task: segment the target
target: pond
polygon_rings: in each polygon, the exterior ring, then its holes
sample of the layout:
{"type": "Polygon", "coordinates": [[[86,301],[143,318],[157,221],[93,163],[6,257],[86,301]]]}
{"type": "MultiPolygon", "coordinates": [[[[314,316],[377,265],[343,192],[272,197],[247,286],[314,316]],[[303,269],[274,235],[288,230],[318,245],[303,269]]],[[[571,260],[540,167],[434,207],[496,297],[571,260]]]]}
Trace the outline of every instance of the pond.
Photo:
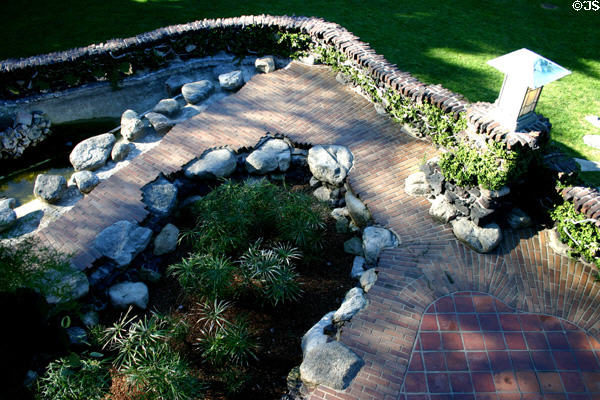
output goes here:
{"type": "Polygon", "coordinates": [[[107,132],[119,126],[119,120],[114,118],[97,119],[80,121],[52,126],[52,133],[49,138],[35,147],[27,149],[21,158],[14,160],[0,160],[0,197],[15,198],[19,206],[34,199],[33,190],[36,177],[40,174],[51,174],[64,176],[68,180],[74,171],[69,161],[69,155],[74,147],[81,141],[89,137],[107,132]]]}

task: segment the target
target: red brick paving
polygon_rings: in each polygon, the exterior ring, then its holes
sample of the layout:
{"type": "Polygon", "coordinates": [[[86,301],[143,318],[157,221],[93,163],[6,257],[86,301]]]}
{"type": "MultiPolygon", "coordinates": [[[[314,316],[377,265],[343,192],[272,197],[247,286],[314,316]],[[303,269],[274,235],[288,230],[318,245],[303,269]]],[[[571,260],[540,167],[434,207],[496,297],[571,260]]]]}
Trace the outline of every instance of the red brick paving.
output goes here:
{"type": "MultiPolygon", "coordinates": [[[[446,390],[491,390],[499,385],[504,390],[514,390],[515,383],[525,398],[541,398],[540,391],[559,390],[548,382],[555,378],[568,391],[580,390],[582,381],[588,391],[600,392],[600,373],[596,366],[600,320],[600,286],[591,267],[557,255],[548,247],[546,234],[529,229],[504,232],[503,241],[494,253],[483,255],[474,252],[455,240],[448,226],[437,224],[428,215],[429,202],[425,199],[408,196],[403,190],[405,177],[416,171],[423,159],[434,156],[436,151],[431,145],[404,134],[398,125],[377,114],[370,103],[335,81],[334,74],[326,68],[305,66],[295,63],[288,69],[255,77],[237,93],[209,107],[205,112],[173,128],[157,147],[138,157],[38,234],[48,244],[74,255],[74,263],[84,270],[99,256],[91,245],[98,232],[122,218],[140,222],[148,215],[141,201],[140,188],[161,174],[169,175],[210,148],[228,146],[235,150],[252,146],[268,132],[279,132],[298,143],[347,145],[355,155],[355,165],[348,178],[349,184],[370,209],[376,222],[395,231],[402,242],[400,248],[384,251],[380,257],[378,281],[368,294],[369,305],[343,328],[340,340],[365,359],[365,365],[349,387],[343,393],[322,386],[314,389],[310,399],[397,399],[404,389],[429,385],[440,394],[418,394],[415,398],[432,399],[448,398],[446,390]],[[419,355],[443,353],[444,372],[407,372],[409,364],[417,371],[427,362],[440,365],[443,361],[432,356],[422,360],[412,357],[415,347],[419,355]],[[475,296],[470,300],[451,293],[466,292],[489,293],[495,297],[475,296]],[[507,365],[509,360],[514,367],[504,375],[493,375],[492,371],[507,365]],[[458,335],[469,338],[459,350],[458,335]],[[415,339],[422,334],[426,336],[422,342],[415,339]]],[[[508,399],[522,397],[515,391],[502,391],[492,395],[454,394],[454,398],[473,398],[508,399]]],[[[569,398],[591,398],[584,393],[569,398]]],[[[544,393],[547,398],[564,393],[544,393]]]]}

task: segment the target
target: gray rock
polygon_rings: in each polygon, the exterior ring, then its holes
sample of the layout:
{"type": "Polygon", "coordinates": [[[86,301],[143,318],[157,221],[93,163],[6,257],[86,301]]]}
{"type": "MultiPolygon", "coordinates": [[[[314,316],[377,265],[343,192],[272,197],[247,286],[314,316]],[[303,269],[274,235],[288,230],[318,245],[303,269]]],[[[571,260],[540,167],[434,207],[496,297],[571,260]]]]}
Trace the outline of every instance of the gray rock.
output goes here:
{"type": "Polygon", "coordinates": [[[97,237],[94,243],[95,248],[104,256],[113,259],[119,266],[126,266],[142,251],[148,246],[153,232],[149,228],[140,227],[136,224],[124,220],[119,221],[103,230],[97,237]]]}
{"type": "Polygon", "coordinates": [[[309,55],[299,57],[298,60],[300,62],[306,65],[315,65],[315,57],[313,54],[309,54],[309,55]]]}
{"type": "Polygon", "coordinates": [[[33,117],[32,113],[21,110],[19,111],[18,111],[16,116],[15,119],[15,125],[31,126],[33,121],[33,117]]]}
{"type": "Polygon", "coordinates": [[[144,135],[145,131],[145,126],[143,122],[137,113],[133,110],[129,109],[124,112],[121,117],[121,135],[125,140],[130,141],[134,141],[140,138],[144,135]]]}
{"type": "Polygon", "coordinates": [[[98,185],[100,181],[98,177],[95,173],[85,170],[87,171],[79,171],[74,173],[71,178],[75,183],[80,191],[87,194],[92,191],[94,187],[98,185]]]}
{"type": "Polygon", "coordinates": [[[358,256],[363,256],[364,254],[362,246],[362,243],[360,239],[356,237],[353,237],[345,242],[344,245],[344,251],[349,254],[357,255],[358,256]]]}
{"type": "Polygon", "coordinates": [[[362,244],[365,258],[368,265],[372,265],[376,263],[379,256],[380,251],[385,248],[398,246],[399,242],[396,236],[390,231],[384,228],[370,226],[364,229],[362,237],[362,244]]]}
{"type": "Polygon", "coordinates": [[[68,302],[79,299],[87,295],[89,291],[89,282],[87,276],[82,272],[75,269],[69,270],[52,270],[46,273],[43,279],[45,289],[44,292],[46,300],[49,304],[58,304],[68,302]]]}
{"type": "Polygon", "coordinates": [[[25,376],[25,378],[22,385],[28,388],[32,388],[38,378],[38,374],[37,372],[32,370],[28,370],[25,376]]]}
{"type": "Polygon", "coordinates": [[[578,164],[581,170],[581,172],[600,172],[600,162],[596,161],[589,160],[577,158],[572,159],[578,164]]]}
{"type": "Polygon", "coordinates": [[[94,311],[89,311],[87,312],[81,316],[81,320],[85,326],[89,328],[95,326],[99,324],[99,316],[98,312],[94,311]]]}
{"type": "Polygon", "coordinates": [[[15,198],[3,198],[5,199],[0,199],[0,210],[10,209],[14,209],[15,208],[17,203],[15,198]]]}
{"type": "Polygon", "coordinates": [[[179,233],[179,229],[171,223],[165,225],[161,231],[156,237],[154,241],[154,249],[153,254],[158,256],[169,253],[175,250],[177,246],[177,242],[179,233]]]}
{"type": "Polygon", "coordinates": [[[184,169],[185,176],[189,178],[206,179],[217,179],[230,176],[236,170],[237,163],[235,154],[229,149],[216,149],[205,154],[199,159],[193,162],[184,169]]]}
{"type": "Polygon", "coordinates": [[[34,195],[39,198],[49,203],[55,203],[59,201],[67,190],[67,184],[66,180],[63,176],[53,175],[39,174],[36,179],[34,186],[34,195]]]}
{"type": "Polygon", "coordinates": [[[338,390],[346,389],[365,363],[364,361],[353,352],[338,341],[333,341],[319,345],[306,354],[300,367],[301,378],[307,385],[323,385],[338,390]]]}
{"type": "Polygon", "coordinates": [[[331,338],[325,334],[324,330],[332,325],[332,318],[335,312],[331,311],[320,319],[317,323],[308,330],[302,338],[301,346],[302,350],[304,356],[310,351],[316,347],[323,344],[327,343],[331,338]]]}
{"type": "Polygon", "coordinates": [[[276,70],[275,62],[272,56],[265,56],[267,57],[257,58],[255,62],[255,67],[258,72],[267,73],[268,73],[272,72],[276,70]]]}
{"type": "Polygon", "coordinates": [[[197,202],[202,200],[203,198],[203,196],[199,195],[193,195],[184,199],[181,203],[179,208],[182,209],[183,209],[196,203],[197,202]]]}
{"type": "Polygon", "coordinates": [[[502,238],[502,235],[500,227],[494,223],[489,224],[484,227],[479,227],[473,222],[465,218],[459,218],[451,222],[453,232],[458,239],[466,244],[474,250],[480,253],[486,253],[492,251],[500,242],[502,238]]]}
{"type": "Polygon", "coordinates": [[[359,311],[367,305],[367,302],[364,296],[364,291],[360,288],[355,287],[348,291],[343,302],[337,311],[333,314],[332,320],[334,323],[338,323],[348,321],[359,311]]]}
{"type": "Polygon", "coordinates": [[[455,207],[443,196],[438,196],[432,203],[428,213],[436,220],[442,223],[446,223],[448,222],[457,216],[457,211],[455,207]]]}
{"type": "Polygon", "coordinates": [[[347,233],[349,230],[349,223],[348,219],[344,218],[342,218],[336,220],[336,232],[339,233],[347,233]]]}
{"type": "Polygon", "coordinates": [[[363,202],[356,197],[348,190],[345,195],[346,208],[347,208],[350,216],[356,225],[360,227],[365,227],[371,218],[371,214],[363,202]]]}
{"type": "Polygon", "coordinates": [[[564,243],[560,238],[559,234],[556,230],[556,228],[546,230],[548,238],[548,246],[558,254],[565,257],[570,257],[571,250],[568,244],[564,243]]]}
{"type": "Polygon", "coordinates": [[[366,261],[364,257],[359,256],[355,256],[353,262],[351,273],[351,277],[355,279],[359,279],[364,272],[365,270],[364,268],[366,264],[366,261]]]}
{"type": "Polygon", "coordinates": [[[405,190],[409,195],[416,196],[428,196],[432,194],[433,190],[429,184],[425,173],[420,171],[410,175],[405,182],[405,190]]]}
{"type": "Polygon", "coordinates": [[[493,215],[495,210],[493,209],[482,208],[476,201],[471,207],[470,214],[470,218],[473,222],[479,226],[483,226],[492,221],[493,215]]]}
{"type": "Polygon", "coordinates": [[[360,277],[360,283],[365,293],[369,292],[375,283],[377,279],[377,274],[374,268],[371,268],[364,272],[360,277]]]}
{"type": "Polygon", "coordinates": [[[139,271],[139,275],[141,280],[146,281],[150,283],[155,283],[159,282],[162,276],[160,272],[150,269],[145,268],[141,267],[139,271]]]}
{"type": "Polygon", "coordinates": [[[150,124],[158,134],[164,134],[168,132],[175,125],[175,121],[171,120],[166,116],[162,114],[154,112],[150,112],[145,115],[145,118],[148,120],[150,124]]]}
{"type": "Polygon", "coordinates": [[[246,159],[245,165],[248,172],[260,174],[265,174],[277,170],[277,169],[283,172],[289,168],[291,157],[290,147],[286,142],[280,139],[270,139],[265,142],[257,149],[250,153],[246,159]]]}
{"type": "Polygon", "coordinates": [[[12,209],[16,206],[16,202],[14,198],[4,199],[0,200],[0,233],[9,229],[14,225],[17,220],[16,212],[12,209]]]}
{"type": "Polygon", "coordinates": [[[79,345],[83,344],[87,342],[87,333],[84,328],[78,327],[70,327],[66,329],[67,335],[71,344],[78,345],[79,345]]]}
{"type": "Polygon", "coordinates": [[[226,90],[234,90],[238,89],[243,86],[244,82],[242,72],[238,70],[239,71],[234,71],[219,75],[218,80],[219,78],[219,83],[222,88],[226,90]]]}
{"type": "Polygon", "coordinates": [[[162,218],[170,215],[177,202],[177,187],[162,177],[142,188],[143,197],[143,201],[149,211],[162,218]]]}
{"type": "Polygon", "coordinates": [[[116,140],[115,135],[108,133],[89,138],[76,145],[69,157],[71,163],[76,171],[85,170],[89,170],[93,171],[103,166],[106,162],[111,153],[112,148],[116,140]]]}
{"type": "Polygon", "coordinates": [[[181,110],[181,106],[177,100],[168,98],[170,99],[161,99],[153,109],[153,112],[157,113],[162,114],[168,117],[174,117],[181,110]]]}
{"type": "Polygon", "coordinates": [[[348,209],[345,207],[341,207],[337,208],[334,208],[331,213],[331,215],[335,220],[344,219],[345,219],[350,216],[348,209]]]}
{"type": "Polygon", "coordinates": [[[349,149],[345,146],[333,145],[318,145],[312,147],[309,151],[307,160],[310,170],[314,177],[323,182],[326,182],[339,187],[343,182],[353,165],[353,155],[349,149]]]}
{"type": "Polygon", "coordinates": [[[312,195],[320,201],[325,202],[329,202],[332,198],[332,192],[328,187],[324,186],[321,186],[314,190],[312,195]]]}
{"type": "Polygon", "coordinates": [[[179,94],[183,86],[187,83],[193,81],[193,79],[186,76],[176,75],[177,76],[172,76],[166,80],[165,85],[166,90],[169,96],[174,96],[179,94]]]}
{"type": "Polygon", "coordinates": [[[194,104],[199,103],[209,97],[213,93],[214,89],[214,85],[208,80],[204,80],[185,84],[181,89],[182,94],[187,103],[194,104]]]}
{"type": "Polygon", "coordinates": [[[125,309],[131,305],[135,305],[141,309],[145,309],[149,300],[149,295],[148,288],[143,282],[123,282],[112,286],[109,288],[108,292],[112,305],[117,308],[125,309]]]}
{"type": "Polygon", "coordinates": [[[481,196],[486,198],[493,199],[497,199],[501,197],[503,197],[509,194],[511,189],[507,186],[503,186],[503,187],[497,190],[491,190],[481,187],[479,188],[481,193],[481,196]]]}
{"type": "Polygon", "coordinates": [[[133,145],[130,143],[122,141],[118,141],[113,147],[111,153],[111,158],[114,162],[118,162],[121,161],[127,157],[133,145]]]}

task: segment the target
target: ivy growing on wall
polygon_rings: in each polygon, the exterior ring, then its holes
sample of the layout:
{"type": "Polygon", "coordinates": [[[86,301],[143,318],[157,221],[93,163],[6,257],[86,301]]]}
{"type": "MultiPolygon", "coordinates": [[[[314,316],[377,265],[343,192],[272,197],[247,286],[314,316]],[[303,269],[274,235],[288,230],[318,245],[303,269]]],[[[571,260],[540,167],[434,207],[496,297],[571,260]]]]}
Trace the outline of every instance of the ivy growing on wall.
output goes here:
{"type": "Polygon", "coordinates": [[[581,257],[587,261],[593,263],[600,269],[600,228],[594,224],[594,220],[589,219],[583,214],[576,211],[572,203],[568,202],[562,204],[557,206],[551,213],[551,217],[555,221],[557,230],[562,241],[570,247],[572,256],[581,257]]]}

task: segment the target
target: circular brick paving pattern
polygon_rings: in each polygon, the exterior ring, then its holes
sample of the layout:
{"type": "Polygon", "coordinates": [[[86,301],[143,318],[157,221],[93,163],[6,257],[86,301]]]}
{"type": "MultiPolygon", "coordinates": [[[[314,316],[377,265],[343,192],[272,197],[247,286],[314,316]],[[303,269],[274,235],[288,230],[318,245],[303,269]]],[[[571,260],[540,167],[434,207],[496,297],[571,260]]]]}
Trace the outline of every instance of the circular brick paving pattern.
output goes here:
{"type": "Polygon", "coordinates": [[[430,305],[423,316],[409,367],[404,381],[401,399],[411,400],[422,399],[540,399],[600,399],[600,343],[574,325],[555,317],[517,312],[490,295],[470,292],[460,292],[443,297],[430,305]]]}

